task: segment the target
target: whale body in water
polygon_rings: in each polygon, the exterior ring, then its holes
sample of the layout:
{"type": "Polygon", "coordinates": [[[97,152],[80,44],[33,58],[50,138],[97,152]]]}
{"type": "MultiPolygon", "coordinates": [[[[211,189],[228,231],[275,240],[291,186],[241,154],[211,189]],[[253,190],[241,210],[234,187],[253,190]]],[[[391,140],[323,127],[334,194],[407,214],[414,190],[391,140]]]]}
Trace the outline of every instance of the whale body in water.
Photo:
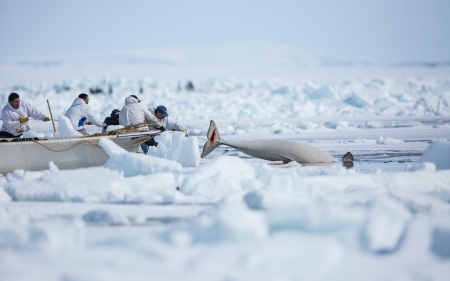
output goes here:
{"type": "Polygon", "coordinates": [[[292,161],[305,164],[322,163],[331,163],[339,160],[317,148],[304,144],[287,140],[260,140],[237,142],[227,142],[221,138],[215,122],[211,119],[209,129],[207,135],[208,139],[205,143],[201,157],[205,157],[218,146],[223,144],[236,149],[246,154],[254,157],[271,161],[282,161],[286,163],[292,161]]]}

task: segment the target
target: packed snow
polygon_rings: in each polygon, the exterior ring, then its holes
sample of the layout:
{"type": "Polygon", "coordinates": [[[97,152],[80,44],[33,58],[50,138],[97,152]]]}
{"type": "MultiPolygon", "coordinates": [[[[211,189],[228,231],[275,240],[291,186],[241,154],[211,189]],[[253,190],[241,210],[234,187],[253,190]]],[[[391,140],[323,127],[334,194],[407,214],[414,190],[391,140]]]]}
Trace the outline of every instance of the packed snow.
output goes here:
{"type": "MultiPolygon", "coordinates": [[[[221,78],[192,80],[196,90],[189,91],[177,80],[90,78],[68,80],[55,84],[0,84],[0,100],[2,107],[10,92],[15,91],[24,99],[47,113],[47,98],[50,102],[58,133],[54,133],[51,124],[31,119],[29,137],[76,136],[64,114],[74,97],[92,87],[102,88],[102,93],[90,94],[90,106],[102,121],[115,108],[122,109],[124,97],[136,93],[145,107],[163,104],[168,108],[169,116],[188,129],[189,137],[179,132],[165,132],[156,137],[158,147],[150,147],[147,154],[127,152],[106,138],[98,142],[110,157],[103,166],[62,171],[51,161],[48,170],[32,171],[17,170],[0,178],[0,279],[11,280],[150,280],[447,280],[450,272],[450,79],[446,77],[350,77],[311,79],[249,79],[221,78]],[[205,158],[199,159],[210,120],[215,120],[222,138],[230,142],[261,139],[270,140],[280,139],[301,142],[318,148],[339,159],[349,150],[356,160],[349,167],[340,162],[324,166],[304,166],[298,163],[272,163],[245,155],[231,147],[220,146],[205,158]]],[[[88,133],[100,132],[101,128],[86,125],[88,133]]]]}

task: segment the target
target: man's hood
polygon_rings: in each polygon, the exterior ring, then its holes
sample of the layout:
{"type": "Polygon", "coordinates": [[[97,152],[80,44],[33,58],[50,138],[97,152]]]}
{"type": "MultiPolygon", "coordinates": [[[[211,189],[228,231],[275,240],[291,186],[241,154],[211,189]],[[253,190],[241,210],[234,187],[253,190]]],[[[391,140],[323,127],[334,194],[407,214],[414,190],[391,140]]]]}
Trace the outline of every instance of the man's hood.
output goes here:
{"type": "Polygon", "coordinates": [[[129,96],[125,99],[125,103],[126,105],[131,104],[139,104],[139,103],[138,99],[135,98],[131,96],[129,96]]]}
{"type": "Polygon", "coordinates": [[[84,100],[80,98],[77,98],[73,101],[72,106],[81,106],[86,105],[85,101],[84,100]]]}

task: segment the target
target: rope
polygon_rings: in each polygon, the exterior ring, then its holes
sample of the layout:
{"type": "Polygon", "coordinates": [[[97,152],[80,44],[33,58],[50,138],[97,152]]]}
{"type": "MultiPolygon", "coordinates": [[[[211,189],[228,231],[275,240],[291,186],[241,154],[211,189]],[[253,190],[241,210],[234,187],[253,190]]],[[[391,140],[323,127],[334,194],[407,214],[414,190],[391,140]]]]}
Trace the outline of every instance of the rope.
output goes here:
{"type": "MultiPolygon", "coordinates": [[[[47,147],[39,142],[37,141],[32,141],[40,145],[48,150],[55,152],[64,152],[68,151],[72,149],[78,145],[85,141],[86,140],[83,140],[79,142],[67,149],[59,150],[55,150],[48,147],[47,147]]],[[[85,142],[87,142],[91,144],[92,144],[91,142],[87,141],[85,142]]],[[[95,143],[94,145],[96,145],[95,143]]]]}
{"type": "MultiPolygon", "coordinates": [[[[34,139],[29,138],[25,139],[20,139],[20,138],[14,141],[20,142],[24,142],[31,141],[40,145],[46,149],[50,151],[57,152],[66,152],[74,148],[80,144],[84,142],[88,143],[89,144],[99,146],[98,143],[93,142],[86,139],[84,139],[87,137],[99,137],[111,135],[114,135],[118,133],[131,133],[136,132],[136,128],[148,126],[147,124],[138,124],[140,125],[115,130],[101,133],[95,133],[91,135],[85,136],[83,137],[86,137],[80,141],[70,147],[66,149],[58,150],[53,149],[46,146],[38,141],[34,139]]],[[[125,148],[131,147],[137,145],[139,145],[149,140],[151,138],[147,137],[143,137],[141,141],[140,142],[127,145],[119,145],[120,147],[125,148]]],[[[5,141],[10,142],[14,142],[10,140],[12,139],[6,138],[1,138],[0,141],[3,142],[5,141]]]]}
{"type": "MultiPolygon", "coordinates": [[[[83,139],[81,141],[66,149],[60,150],[55,150],[48,147],[37,141],[32,141],[40,145],[48,150],[55,152],[65,152],[70,150],[82,143],[85,142],[90,144],[93,145],[99,146],[98,143],[96,143],[83,139]]],[[[138,143],[136,143],[128,145],[119,145],[120,147],[125,148],[126,148],[141,144],[149,139],[145,138],[142,138],[145,140],[143,140],[138,143]]]]}

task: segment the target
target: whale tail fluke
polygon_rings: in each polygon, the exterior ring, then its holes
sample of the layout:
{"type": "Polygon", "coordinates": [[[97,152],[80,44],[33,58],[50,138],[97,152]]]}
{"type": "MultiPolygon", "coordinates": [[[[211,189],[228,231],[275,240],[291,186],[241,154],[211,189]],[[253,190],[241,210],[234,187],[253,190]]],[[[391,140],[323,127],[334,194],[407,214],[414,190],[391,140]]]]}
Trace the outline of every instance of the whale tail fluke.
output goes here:
{"type": "Polygon", "coordinates": [[[215,123],[212,119],[210,122],[210,126],[207,135],[208,139],[205,144],[201,156],[201,158],[203,158],[213,151],[216,147],[220,145],[222,140],[221,140],[219,132],[215,123]]]}

